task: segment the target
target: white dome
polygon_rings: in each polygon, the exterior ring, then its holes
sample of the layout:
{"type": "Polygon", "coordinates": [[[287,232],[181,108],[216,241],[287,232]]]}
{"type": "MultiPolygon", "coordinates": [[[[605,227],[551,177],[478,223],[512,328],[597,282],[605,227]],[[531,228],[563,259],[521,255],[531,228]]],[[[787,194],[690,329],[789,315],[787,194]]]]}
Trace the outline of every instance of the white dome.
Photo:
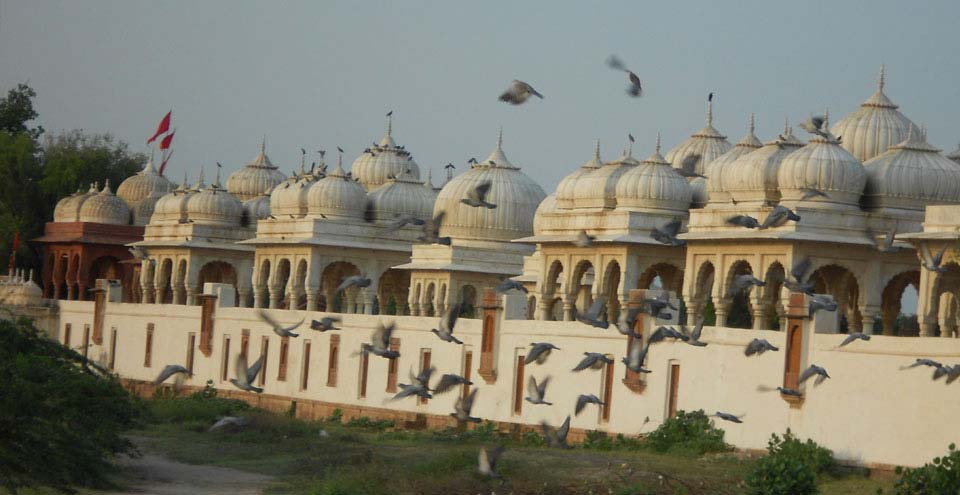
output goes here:
{"type": "Polygon", "coordinates": [[[425,187],[425,184],[413,179],[407,174],[401,174],[368,194],[368,196],[373,208],[374,218],[379,221],[391,221],[399,216],[411,216],[421,219],[431,218],[436,197],[431,187],[425,187]]]}
{"type": "MultiPolygon", "coordinates": [[[[307,215],[309,209],[308,202],[309,192],[318,181],[318,176],[312,173],[306,173],[305,164],[302,159],[300,167],[300,173],[290,177],[266,193],[270,195],[270,212],[277,217],[290,217],[301,218],[307,215]]],[[[324,169],[325,165],[321,164],[320,169],[324,169]]]]}
{"type": "Polygon", "coordinates": [[[144,226],[149,223],[155,210],[157,202],[163,197],[163,193],[157,191],[153,191],[148,196],[143,198],[132,206],[130,208],[132,216],[132,225],[139,226],[144,226]]]}
{"type": "Polygon", "coordinates": [[[246,201],[242,203],[243,213],[243,217],[246,222],[246,226],[250,228],[255,228],[258,221],[268,218],[271,214],[270,207],[270,197],[264,193],[254,198],[246,201]]]}
{"type": "Polygon", "coordinates": [[[617,183],[623,175],[641,163],[632,156],[632,142],[617,160],[605,163],[599,168],[586,172],[577,179],[576,188],[573,192],[574,199],[573,208],[615,208],[617,204],[617,183]]]}
{"type": "Polygon", "coordinates": [[[871,209],[880,208],[906,209],[923,212],[927,205],[960,203],[960,165],[942,155],[938,149],[927,143],[925,137],[916,135],[910,132],[906,140],[889,148],[888,151],[864,163],[867,179],[863,197],[864,206],[871,209]]]}
{"type": "Polygon", "coordinates": [[[272,163],[265,152],[265,142],[261,142],[260,152],[251,162],[230,175],[227,181],[227,190],[239,200],[244,201],[254,199],[262,194],[269,194],[272,188],[286,180],[286,175],[281,172],[272,163]]]}
{"type": "Polygon", "coordinates": [[[450,180],[439,193],[434,208],[434,215],[442,211],[446,213],[439,235],[456,239],[490,241],[507,241],[531,235],[535,211],[546,195],[540,186],[508,161],[502,150],[501,138],[493,152],[482,162],[471,166],[470,170],[450,180]],[[493,184],[485,200],[498,206],[493,209],[470,207],[460,202],[475,187],[486,180],[493,184]]]}
{"type": "Polygon", "coordinates": [[[196,224],[223,226],[240,226],[242,218],[243,211],[241,202],[220,185],[218,177],[214,184],[204,189],[202,179],[198,185],[199,192],[190,196],[186,201],[186,212],[187,218],[196,224]]]}
{"type": "Polygon", "coordinates": [[[587,162],[562,179],[557,186],[555,194],[555,201],[557,205],[566,208],[570,208],[574,207],[575,194],[579,187],[579,179],[583,176],[603,166],[603,163],[600,157],[600,146],[599,139],[596,143],[594,156],[587,162]]]}
{"type": "Polygon", "coordinates": [[[392,117],[388,117],[386,133],[379,144],[374,144],[363,152],[353,163],[351,169],[352,176],[359,181],[367,191],[371,191],[385,183],[392,177],[396,177],[405,172],[414,180],[420,180],[420,171],[411,154],[402,147],[397,145],[392,138],[392,117]]]}
{"type": "Polygon", "coordinates": [[[913,132],[919,133],[920,129],[906,117],[897,110],[898,106],[891,101],[884,93],[885,74],[882,66],[877,91],[861,105],[859,109],[839,120],[830,130],[833,135],[842,138],[841,145],[860,161],[866,161],[884,152],[891,146],[899,143],[906,139],[909,130],[913,127],[913,132]]]}
{"type": "Polygon", "coordinates": [[[168,179],[157,172],[151,160],[147,162],[143,170],[123,181],[118,188],[116,195],[121,199],[126,202],[131,209],[135,209],[136,204],[140,201],[154,193],[162,195],[171,191],[176,187],[168,179]]]}
{"type": "Polygon", "coordinates": [[[804,189],[817,189],[827,194],[828,198],[818,197],[803,201],[804,205],[845,205],[859,208],[859,203],[866,181],[866,173],[861,162],[845,149],[835,142],[815,136],[807,145],[787,155],[780,165],[777,177],[782,201],[797,201],[805,194],[804,189]]]}
{"type": "Polygon", "coordinates": [[[656,147],[654,153],[640,164],[623,174],[616,185],[616,200],[618,208],[660,213],[664,211],[686,215],[692,199],[692,190],[686,179],[678,173],[660,153],[660,135],[658,134],[656,147]]]}
{"type": "Polygon", "coordinates": [[[86,199],[82,204],[79,211],[79,222],[85,222],[118,225],[127,225],[130,221],[130,211],[125,202],[111,192],[109,185],[109,180],[107,180],[103,189],[97,194],[86,199]]]}
{"type": "MultiPolygon", "coordinates": [[[[703,185],[705,190],[703,193],[708,202],[723,203],[730,203],[730,194],[722,187],[724,174],[729,170],[729,166],[740,157],[756,150],[763,146],[762,142],[755,136],[755,115],[751,114],[747,134],[731,149],[708,163],[705,167],[706,180],[703,185]]],[[[690,186],[699,187],[694,185],[697,181],[692,181],[690,186]]]]}
{"type": "Polygon", "coordinates": [[[53,215],[53,222],[75,222],[79,221],[79,211],[84,201],[98,193],[97,189],[95,184],[91,184],[90,187],[86,193],[81,193],[79,190],[73,194],[60,200],[56,205],[53,215]]]}
{"type": "Polygon", "coordinates": [[[708,102],[706,124],[707,125],[673,148],[666,154],[665,159],[675,167],[680,167],[685,158],[696,155],[700,157],[696,163],[696,172],[704,175],[705,165],[730,150],[732,146],[724,135],[720,134],[713,126],[712,102],[708,102]]]}
{"type": "Polygon", "coordinates": [[[534,215],[533,228],[534,235],[540,235],[543,230],[543,219],[544,215],[558,212],[557,211],[557,198],[556,194],[552,194],[545,197],[544,199],[537,208],[534,215]]]}
{"type": "Polygon", "coordinates": [[[149,222],[151,224],[176,224],[187,219],[187,202],[192,195],[196,194],[196,191],[189,188],[185,174],[183,183],[174,191],[163,196],[158,200],[154,206],[154,211],[149,222]]]}
{"type": "MultiPolygon", "coordinates": [[[[343,169],[339,159],[336,169],[325,177],[316,182],[310,187],[306,200],[309,215],[318,216],[356,218],[363,219],[367,200],[366,191],[358,182],[350,178],[343,169]]],[[[273,201],[270,208],[273,209],[273,201]]]]}
{"type": "Polygon", "coordinates": [[[945,156],[955,162],[960,163],[960,144],[958,144],[958,148],[950,153],[945,156]]]}
{"type": "Polygon", "coordinates": [[[734,202],[757,202],[763,204],[777,203],[781,197],[778,178],[778,174],[783,160],[791,153],[801,148],[804,144],[795,137],[790,127],[786,125],[784,132],[774,140],[770,141],[760,148],[744,154],[730,163],[724,166],[720,179],[720,187],[734,202]]]}

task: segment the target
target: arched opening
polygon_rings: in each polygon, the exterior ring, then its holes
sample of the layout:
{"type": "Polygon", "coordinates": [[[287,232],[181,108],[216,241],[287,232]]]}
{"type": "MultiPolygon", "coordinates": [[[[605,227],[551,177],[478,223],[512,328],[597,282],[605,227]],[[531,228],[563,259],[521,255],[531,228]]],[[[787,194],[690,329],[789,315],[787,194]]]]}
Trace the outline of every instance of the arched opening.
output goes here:
{"type": "Polygon", "coordinates": [[[537,301],[536,296],[532,295],[528,297],[527,306],[527,314],[526,316],[529,321],[535,319],[536,313],[537,301]]]}
{"type": "Polygon", "coordinates": [[[637,287],[643,289],[654,289],[658,290],[663,289],[679,293],[682,286],[683,276],[682,270],[675,266],[668,263],[657,263],[642,273],[638,281],[637,287]]]}
{"type": "MultiPolygon", "coordinates": [[[[97,279],[107,279],[120,281],[122,278],[122,268],[117,258],[110,256],[103,256],[94,260],[91,264],[87,277],[86,286],[89,288],[95,287],[97,279]]],[[[87,299],[86,294],[82,299],[87,299]]]]}
{"type": "Polygon", "coordinates": [[[837,303],[838,329],[839,333],[847,333],[851,331],[862,331],[862,323],[859,308],[857,303],[859,299],[859,287],[855,275],[847,268],[836,264],[829,264],[819,268],[811,274],[809,280],[814,286],[815,293],[822,294],[827,294],[833,297],[837,303]]]}
{"type": "Polygon", "coordinates": [[[177,297],[173,304],[186,304],[186,295],[182,289],[187,286],[188,282],[186,279],[187,275],[187,261],[183,259],[178,262],[177,276],[174,280],[175,294],[177,297]]]}
{"type": "Polygon", "coordinates": [[[66,254],[59,256],[59,264],[55,266],[56,272],[55,280],[58,285],[57,290],[59,299],[67,299],[68,295],[67,282],[69,258],[66,254]]]}
{"type": "Polygon", "coordinates": [[[291,272],[291,264],[289,259],[283,258],[278,262],[272,289],[273,294],[271,298],[280,298],[276,307],[283,309],[289,309],[291,301],[289,301],[287,290],[291,272]]]}
{"type": "Polygon", "coordinates": [[[477,296],[477,291],[475,287],[471,285],[465,285],[461,287],[460,296],[461,306],[460,317],[465,318],[476,318],[476,309],[478,301],[477,296]]]}
{"type": "Polygon", "coordinates": [[[752,268],[748,262],[744,260],[739,260],[732,265],[728,274],[725,286],[728,287],[726,297],[730,300],[727,313],[727,317],[725,326],[733,328],[743,328],[748,329],[753,327],[752,314],[752,305],[750,299],[750,292],[756,289],[752,286],[737,290],[732,290],[733,282],[735,278],[741,275],[753,274],[752,268]]]}
{"type": "MultiPolygon", "coordinates": [[[[202,291],[205,283],[212,283],[227,284],[233,286],[236,295],[237,285],[237,276],[236,271],[232,265],[226,262],[220,261],[207,262],[201,269],[198,275],[198,287],[202,291]]],[[[235,303],[240,301],[235,299],[235,303]]]]}
{"type": "Polygon", "coordinates": [[[431,282],[427,284],[427,285],[422,306],[423,315],[430,317],[437,316],[435,313],[435,283],[431,282]]]}
{"type": "Polygon", "coordinates": [[[159,279],[160,282],[158,288],[158,301],[162,304],[173,304],[172,283],[172,276],[173,264],[172,259],[167,258],[162,261],[159,279]]]}
{"type": "Polygon", "coordinates": [[[358,297],[359,288],[351,287],[337,294],[336,289],[345,278],[356,275],[360,275],[360,269],[351,263],[343,261],[338,261],[330,264],[325,267],[321,275],[321,290],[325,297],[326,303],[326,311],[334,312],[349,313],[354,311],[358,297]]]}
{"type": "Polygon", "coordinates": [[[716,323],[716,315],[715,308],[712,297],[712,292],[715,279],[715,269],[713,264],[709,261],[703,263],[700,267],[697,274],[693,291],[693,295],[694,313],[704,320],[704,325],[713,327],[716,323]]]}
{"type": "Polygon", "coordinates": [[[563,264],[558,260],[554,260],[547,272],[547,276],[543,281],[543,285],[542,294],[545,300],[551,299],[555,296],[557,296],[562,289],[562,282],[563,264]]]}
{"type": "Polygon", "coordinates": [[[571,285],[568,289],[567,298],[573,301],[574,307],[574,315],[587,311],[593,301],[593,296],[592,292],[595,279],[595,272],[592,263],[583,259],[575,267],[571,281],[571,285]]]}
{"type": "Polygon", "coordinates": [[[919,335],[919,327],[917,315],[918,291],[920,275],[919,269],[900,273],[890,279],[883,291],[881,298],[881,330],[884,335],[915,336],[919,335]]]}
{"type": "Polygon", "coordinates": [[[918,315],[925,321],[930,322],[931,328],[927,330],[931,336],[955,336],[956,326],[955,316],[952,321],[948,321],[953,312],[952,308],[942,306],[949,304],[953,304],[960,292],[960,266],[954,261],[940,265],[946,269],[945,273],[937,273],[933,282],[932,298],[928,303],[929,307],[927,315],[918,315]],[[953,297],[945,297],[944,294],[951,294],[953,297]]]}
{"type": "Polygon", "coordinates": [[[304,259],[300,259],[297,264],[297,268],[295,273],[293,291],[295,298],[295,302],[291,306],[296,309],[300,310],[307,309],[306,285],[306,281],[308,269],[308,262],[304,259]]]}
{"type": "Polygon", "coordinates": [[[619,290],[621,278],[621,269],[618,261],[610,261],[606,267],[603,282],[603,287],[602,294],[606,297],[607,301],[606,321],[611,322],[615,322],[619,320],[621,307],[620,306],[620,297],[619,290]]]}
{"type": "Polygon", "coordinates": [[[550,321],[563,321],[563,302],[561,297],[557,297],[552,300],[549,309],[549,317],[550,321]]]}
{"type": "Polygon", "coordinates": [[[780,317],[786,313],[781,300],[781,294],[783,285],[785,278],[785,270],[782,264],[778,262],[774,262],[768,268],[764,279],[766,286],[762,288],[762,292],[763,328],[775,330],[780,330],[780,317]]]}
{"type": "Polygon", "coordinates": [[[68,293],[71,287],[73,290],[73,300],[83,300],[86,295],[81,293],[81,289],[79,285],[79,277],[78,277],[80,265],[80,258],[79,254],[75,254],[72,259],[72,262],[69,267],[67,277],[68,293]]]}
{"type": "Polygon", "coordinates": [[[389,269],[381,275],[378,284],[378,300],[387,302],[380,305],[380,314],[397,315],[402,315],[406,313],[405,309],[410,283],[410,272],[406,270],[389,269]]]}

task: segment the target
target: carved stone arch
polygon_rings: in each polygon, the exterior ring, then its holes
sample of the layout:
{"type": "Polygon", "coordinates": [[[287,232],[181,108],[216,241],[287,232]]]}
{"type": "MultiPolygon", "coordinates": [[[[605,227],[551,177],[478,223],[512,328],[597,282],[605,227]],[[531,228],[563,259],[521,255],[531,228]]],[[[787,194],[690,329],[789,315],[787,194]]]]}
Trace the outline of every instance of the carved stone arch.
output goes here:
{"type": "Polygon", "coordinates": [[[543,283],[543,296],[552,296],[556,294],[561,287],[562,279],[564,268],[562,262],[559,260],[554,260],[547,271],[547,275],[543,283]]]}
{"type": "Polygon", "coordinates": [[[753,269],[749,261],[744,259],[739,259],[730,265],[724,279],[722,299],[729,301],[726,305],[726,326],[736,328],[753,328],[753,305],[750,294],[758,288],[754,287],[735,292],[731,290],[735,277],[747,274],[754,275],[753,269]]]}
{"type": "Polygon", "coordinates": [[[638,281],[637,287],[641,289],[647,289],[651,288],[655,281],[659,278],[662,288],[679,294],[681,290],[683,281],[683,270],[670,263],[665,262],[661,262],[648,267],[641,275],[638,281]]]}
{"type": "Polygon", "coordinates": [[[911,322],[909,330],[905,328],[897,328],[897,321],[902,311],[901,302],[903,294],[907,287],[912,286],[919,292],[920,282],[920,270],[910,270],[890,276],[885,282],[881,297],[881,314],[882,334],[887,335],[913,335],[916,329],[911,322]]]}
{"type": "Polygon", "coordinates": [[[624,298],[625,294],[619,294],[619,289],[621,284],[622,270],[619,260],[614,259],[608,262],[603,272],[601,293],[606,299],[606,320],[610,322],[618,321],[621,311],[620,302],[621,298],[624,298]]]}

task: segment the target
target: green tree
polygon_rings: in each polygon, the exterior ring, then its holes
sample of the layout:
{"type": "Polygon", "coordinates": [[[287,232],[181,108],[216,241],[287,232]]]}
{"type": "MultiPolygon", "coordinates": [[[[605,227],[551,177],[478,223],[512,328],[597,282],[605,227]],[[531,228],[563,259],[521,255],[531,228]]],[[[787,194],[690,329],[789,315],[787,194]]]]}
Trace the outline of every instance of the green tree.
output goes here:
{"type": "Polygon", "coordinates": [[[19,232],[22,237],[18,254],[18,265],[22,266],[39,267],[38,258],[25,241],[41,233],[44,219],[40,214],[49,209],[40,193],[38,184],[42,173],[37,156],[36,142],[28,133],[23,132],[16,134],[0,131],[0,254],[4,255],[0,261],[0,271],[6,273],[6,261],[11,252],[15,233],[19,232]]]}
{"type": "Polygon", "coordinates": [[[28,134],[33,139],[37,139],[44,131],[40,125],[30,129],[26,124],[37,118],[38,114],[33,107],[33,100],[36,96],[35,91],[26,84],[19,84],[16,88],[9,90],[6,98],[0,99],[0,130],[14,135],[24,133],[28,134]]]}
{"type": "Polygon", "coordinates": [[[77,188],[86,189],[90,182],[99,182],[102,188],[104,180],[109,180],[114,191],[123,180],[139,171],[147,159],[146,155],[130,152],[126,143],[117,140],[109,134],[84,134],[80,129],[53,136],[47,136],[42,147],[42,161],[43,177],[40,183],[42,192],[53,202],[76,191],[77,188]]]}
{"type": "Polygon", "coordinates": [[[0,486],[11,491],[24,487],[52,487],[65,492],[76,486],[103,486],[113,456],[124,453],[135,454],[135,447],[120,433],[134,425],[140,413],[138,402],[126,392],[114,377],[91,371],[80,354],[44,337],[25,319],[15,322],[0,320],[0,409],[0,486]]]}

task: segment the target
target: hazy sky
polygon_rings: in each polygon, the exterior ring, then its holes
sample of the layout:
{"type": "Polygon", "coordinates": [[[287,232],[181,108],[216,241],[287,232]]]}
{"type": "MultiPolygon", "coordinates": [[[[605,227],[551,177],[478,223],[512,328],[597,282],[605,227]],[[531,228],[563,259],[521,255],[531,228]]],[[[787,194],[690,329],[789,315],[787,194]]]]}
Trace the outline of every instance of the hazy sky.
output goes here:
{"type": "Polygon", "coordinates": [[[40,121],[50,132],[73,128],[114,133],[140,151],[163,114],[172,107],[177,131],[169,173],[175,180],[221,161],[231,172],[254,157],[262,134],[267,134],[268,155],[286,173],[298,165],[299,149],[344,147],[348,166],[370,142],[382,137],[385,111],[395,110],[394,137],[411,151],[422,169],[432,168],[436,179],[448,161],[462,171],[469,156],[483,157],[493,148],[498,126],[504,126],[506,154],[550,193],[558,180],[591,157],[594,139],[601,139],[604,158],[612,159],[622,151],[628,131],[638,137],[634,155],[642,158],[652,152],[656,131],[662,131],[665,151],[703,126],[706,93],[716,92],[715,126],[734,142],[744,134],[749,112],[757,112],[759,137],[764,141],[779,132],[785,115],[794,123],[828,106],[835,119],[851,111],[874,91],[879,65],[887,64],[887,93],[915,123],[928,124],[931,143],[951,151],[959,138],[960,62],[957,55],[960,2],[863,1],[859,2],[522,2],[307,2],[81,1],[0,0],[0,90],[27,80],[37,90],[40,121]],[[497,96],[514,77],[528,81],[547,98],[517,108],[496,101],[497,96]],[[610,53],[619,54],[644,80],[646,96],[632,100],[624,94],[627,79],[602,64],[610,53]]]}

